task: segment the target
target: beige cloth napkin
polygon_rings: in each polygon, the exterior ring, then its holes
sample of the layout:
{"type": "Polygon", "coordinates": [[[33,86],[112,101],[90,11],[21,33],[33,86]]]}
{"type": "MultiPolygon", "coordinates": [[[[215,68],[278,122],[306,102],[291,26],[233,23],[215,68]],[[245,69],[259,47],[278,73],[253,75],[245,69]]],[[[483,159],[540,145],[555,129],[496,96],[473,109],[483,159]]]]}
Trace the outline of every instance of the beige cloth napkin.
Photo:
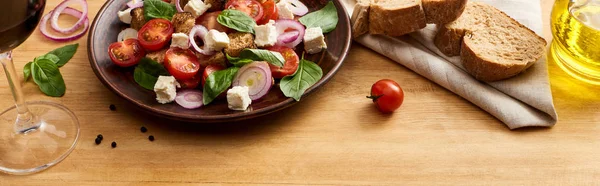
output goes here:
{"type": "MultiPolygon", "coordinates": [[[[489,83],[477,81],[464,71],[459,57],[446,57],[432,44],[436,31],[435,25],[429,25],[418,32],[402,37],[393,37],[377,35],[367,35],[359,37],[356,41],[369,48],[395,61],[466,99],[497,118],[504,123],[511,129],[536,126],[547,127],[553,126],[557,120],[557,115],[553,103],[547,68],[547,60],[543,58],[525,72],[513,78],[505,80],[489,83]]],[[[498,8],[541,35],[542,27],[540,0],[482,0],[498,8]]],[[[356,0],[343,0],[346,9],[351,16],[356,0]]]]}

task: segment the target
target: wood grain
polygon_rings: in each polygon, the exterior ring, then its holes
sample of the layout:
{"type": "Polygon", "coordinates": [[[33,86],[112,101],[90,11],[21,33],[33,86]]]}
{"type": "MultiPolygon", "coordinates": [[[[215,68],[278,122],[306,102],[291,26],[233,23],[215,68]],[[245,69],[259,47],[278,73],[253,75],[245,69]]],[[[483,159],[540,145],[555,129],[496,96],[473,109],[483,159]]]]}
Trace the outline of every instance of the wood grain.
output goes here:
{"type": "MultiPolygon", "coordinates": [[[[61,98],[50,98],[43,95],[31,81],[23,84],[28,101],[42,99],[63,103],[74,111],[81,121],[81,140],[71,155],[58,165],[38,174],[27,176],[11,176],[0,174],[0,185],[199,185],[432,185],[436,184],[503,185],[595,185],[600,179],[600,113],[600,88],[575,81],[553,63],[549,61],[552,89],[559,116],[559,123],[551,129],[538,128],[510,131],[502,123],[470,103],[390,60],[355,43],[342,69],[328,84],[295,106],[275,114],[242,122],[200,126],[159,119],[141,113],[105,88],[91,71],[85,51],[86,45],[85,39],[79,39],[80,47],[74,59],[61,69],[67,85],[67,94],[61,98]],[[394,115],[381,115],[365,97],[372,83],[383,78],[394,79],[405,89],[406,97],[404,105],[394,115]],[[102,145],[94,145],[94,139],[99,132],[105,136],[102,145]],[[139,131],[140,126],[146,126],[149,130],[146,134],[139,131]],[[107,109],[110,104],[117,105],[117,112],[107,109]],[[109,147],[113,140],[119,144],[114,150],[109,147]],[[156,139],[153,143],[147,140],[148,135],[154,135],[156,139]]],[[[21,67],[31,59],[64,44],[47,41],[37,32],[15,52],[17,67],[21,67]]],[[[0,108],[7,108],[13,103],[2,71],[0,80],[0,108]]],[[[104,1],[100,0],[89,0],[90,14],[92,18],[104,1]]],[[[544,18],[549,16],[553,1],[543,0],[544,18]]],[[[545,38],[550,42],[549,19],[545,19],[545,38]]],[[[50,0],[47,7],[55,7],[58,0],[50,0]]]]}

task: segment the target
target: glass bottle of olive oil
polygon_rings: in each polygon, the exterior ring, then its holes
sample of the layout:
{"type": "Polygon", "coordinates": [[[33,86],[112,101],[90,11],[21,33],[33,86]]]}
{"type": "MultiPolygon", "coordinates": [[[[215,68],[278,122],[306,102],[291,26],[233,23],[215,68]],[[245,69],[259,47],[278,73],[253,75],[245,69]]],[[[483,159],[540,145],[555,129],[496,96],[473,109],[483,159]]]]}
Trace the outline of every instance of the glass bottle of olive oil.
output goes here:
{"type": "Polygon", "coordinates": [[[556,0],[552,11],[551,20],[551,25],[553,36],[551,51],[552,56],[558,65],[569,74],[576,78],[592,84],[600,85],[600,0],[556,0]]]}

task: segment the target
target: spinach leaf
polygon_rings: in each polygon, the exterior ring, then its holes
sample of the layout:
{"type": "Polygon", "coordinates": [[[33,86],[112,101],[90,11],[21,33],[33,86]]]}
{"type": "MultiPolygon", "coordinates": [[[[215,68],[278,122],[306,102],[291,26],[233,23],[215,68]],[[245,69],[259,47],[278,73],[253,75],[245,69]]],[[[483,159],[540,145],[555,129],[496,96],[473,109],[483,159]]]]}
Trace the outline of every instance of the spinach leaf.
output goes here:
{"type": "Polygon", "coordinates": [[[159,18],[170,20],[172,20],[173,15],[177,12],[177,11],[174,5],[164,2],[160,0],[145,0],[143,3],[144,13],[144,17],[148,20],[159,18]]]}
{"type": "Polygon", "coordinates": [[[306,15],[298,20],[308,28],[315,27],[321,27],[323,31],[323,33],[328,33],[332,31],[336,28],[339,19],[338,17],[337,10],[335,6],[331,0],[325,7],[320,10],[310,13],[306,15]]]}
{"type": "Polygon", "coordinates": [[[76,44],[68,45],[62,47],[54,50],[48,53],[48,54],[52,54],[58,57],[59,59],[59,61],[55,62],[58,67],[61,67],[65,65],[74,55],[79,45],[77,42],[76,44]]]}
{"type": "Polygon", "coordinates": [[[203,101],[204,105],[208,105],[210,103],[222,93],[226,91],[231,85],[239,69],[238,67],[231,67],[224,70],[214,72],[209,75],[203,88],[203,101]]]}
{"type": "Polygon", "coordinates": [[[303,58],[300,62],[299,66],[295,74],[291,76],[287,76],[281,79],[280,84],[280,88],[283,93],[286,97],[290,97],[295,99],[296,101],[300,101],[300,99],[306,90],[318,82],[322,78],[323,74],[322,69],[318,65],[313,62],[306,60],[303,58]]]}
{"type": "Polygon", "coordinates": [[[228,9],[224,10],[218,15],[217,20],[220,24],[229,28],[236,30],[240,32],[252,33],[253,34],[255,33],[254,28],[257,25],[253,18],[252,18],[245,13],[237,10],[231,9],[228,9]]]}
{"type": "Polygon", "coordinates": [[[24,76],[24,80],[27,81],[31,75],[31,70],[33,62],[29,62],[24,66],[23,70],[24,76]]]}
{"type": "Polygon", "coordinates": [[[259,49],[245,49],[240,53],[240,57],[232,57],[228,55],[227,56],[228,61],[234,65],[235,66],[240,67],[246,64],[250,63],[254,61],[267,61],[267,62],[276,66],[281,67],[284,65],[285,60],[281,53],[267,50],[259,49]]]}
{"type": "Polygon", "coordinates": [[[47,53],[49,54],[46,54],[42,56],[37,57],[34,59],[34,63],[35,62],[42,59],[46,59],[51,61],[56,64],[60,61],[60,58],[57,56],[53,54],[47,53]]]}
{"type": "Polygon", "coordinates": [[[34,81],[39,87],[42,92],[49,96],[56,97],[60,97],[64,95],[66,91],[66,86],[63,78],[56,64],[50,60],[46,59],[40,59],[35,62],[31,64],[31,73],[34,81]]]}
{"type": "Polygon", "coordinates": [[[148,58],[142,58],[138,64],[134,71],[134,79],[136,83],[137,83],[144,88],[149,90],[153,90],[159,76],[162,75],[168,76],[169,75],[168,71],[164,68],[164,66],[155,61],[152,60],[148,58]]]}

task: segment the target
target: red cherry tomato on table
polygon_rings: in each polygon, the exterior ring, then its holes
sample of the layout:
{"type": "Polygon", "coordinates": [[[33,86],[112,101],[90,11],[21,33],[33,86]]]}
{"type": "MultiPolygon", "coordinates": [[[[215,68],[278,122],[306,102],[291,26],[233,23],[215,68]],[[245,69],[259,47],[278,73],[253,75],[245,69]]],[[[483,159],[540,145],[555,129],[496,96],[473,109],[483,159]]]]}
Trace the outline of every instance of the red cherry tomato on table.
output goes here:
{"type": "Polygon", "coordinates": [[[261,25],[265,24],[269,22],[269,20],[277,20],[278,18],[278,10],[276,6],[276,4],[274,0],[267,0],[261,4],[263,7],[263,11],[264,9],[263,17],[256,23],[260,25],[261,25]]]}
{"type": "Polygon", "coordinates": [[[371,96],[366,97],[372,99],[378,109],[383,113],[392,113],[402,105],[404,98],[404,93],[399,84],[398,84],[392,80],[387,79],[380,80],[372,85],[371,92],[371,96]]]}
{"type": "Polygon", "coordinates": [[[258,22],[259,20],[263,18],[263,14],[264,14],[262,5],[257,1],[255,0],[230,0],[226,3],[225,8],[228,9],[235,9],[245,13],[251,17],[256,21],[258,22]]]}
{"type": "Polygon", "coordinates": [[[216,11],[214,12],[208,12],[204,14],[196,19],[196,23],[197,25],[201,25],[207,28],[207,30],[215,29],[216,30],[222,32],[227,32],[230,30],[229,28],[224,26],[217,22],[217,18],[221,11],[216,11]]]}
{"type": "Polygon", "coordinates": [[[226,68],[225,66],[217,64],[211,64],[206,67],[204,71],[201,80],[202,78],[202,86],[204,86],[209,75],[216,71],[225,70],[226,68]]]}
{"type": "Polygon", "coordinates": [[[137,39],[128,39],[124,41],[112,43],[109,47],[108,52],[111,59],[116,65],[123,67],[127,67],[135,65],[143,58],[146,54],[144,50],[140,44],[137,39]]]}
{"type": "Polygon", "coordinates": [[[272,77],[278,79],[282,78],[289,75],[293,75],[296,71],[299,65],[299,58],[298,56],[293,49],[287,47],[281,46],[273,46],[275,47],[270,47],[266,49],[268,50],[278,52],[284,57],[285,61],[284,66],[280,67],[270,64],[269,65],[272,73],[272,77]]]}
{"type": "Polygon", "coordinates": [[[170,42],[172,35],[174,31],[174,27],[170,21],[163,19],[152,19],[143,26],[138,33],[138,39],[142,47],[149,51],[155,51],[159,50],[163,48],[170,42]]]}
{"type": "Polygon", "coordinates": [[[195,54],[191,50],[174,47],[166,51],[164,65],[171,75],[175,77],[178,80],[187,80],[191,79],[198,73],[200,69],[200,65],[195,54]]]}

